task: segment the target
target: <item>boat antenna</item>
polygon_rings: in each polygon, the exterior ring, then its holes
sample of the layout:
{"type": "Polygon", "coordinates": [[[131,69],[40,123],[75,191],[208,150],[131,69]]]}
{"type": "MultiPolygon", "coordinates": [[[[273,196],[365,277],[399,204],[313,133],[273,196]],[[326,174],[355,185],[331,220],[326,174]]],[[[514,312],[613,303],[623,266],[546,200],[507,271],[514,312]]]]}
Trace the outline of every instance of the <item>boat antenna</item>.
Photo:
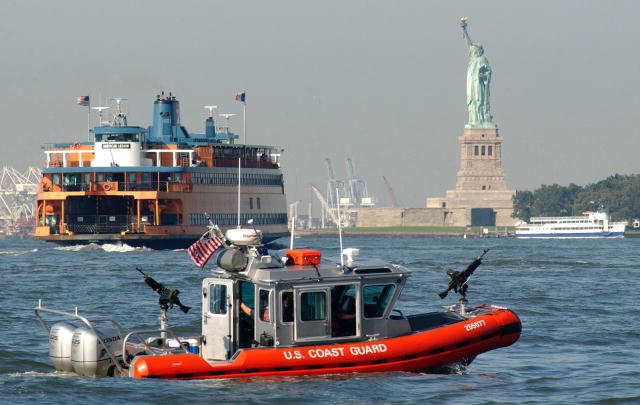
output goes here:
{"type": "Polygon", "coordinates": [[[127,114],[122,111],[122,101],[129,100],[126,98],[120,97],[116,97],[111,99],[116,102],[116,114],[114,115],[113,126],[126,126],[127,124],[127,120],[126,115],[127,114]]]}
{"type": "Polygon", "coordinates": [[[91,107],[91,109],[99,111],[98,112],[99,119],[98,126],[102,126],[103,122],[102,120],[103,116],[103,111],[108,109],[111,107],[103,106],[100,106],[96,107],[91,107]]]}
{"type": "Polygon", "coordinates": [[[238,181],[237,202],[237,228],[240,229],[241,227],[240,225],[241,207],[241,159],[239,156],[238,161],[238,181]]]}
{"type": "Polygon", "coordinates": [[[209,118],[213,118],[213,111],[218,108],[217,106],[209,105],[207,106],[205,106],[203,107],[209,111],[209,118]]]}
{"type": "Polygon", "coordinates": [[[340,203],[339,189],[337,187],[336,190],[336,202],[337,208],[338,230],[339,234],[340,256],[340,263],[342,268],[344,269],[344,260],[342,251],[343,251],[342,231],[341,224],[340,203]]]}

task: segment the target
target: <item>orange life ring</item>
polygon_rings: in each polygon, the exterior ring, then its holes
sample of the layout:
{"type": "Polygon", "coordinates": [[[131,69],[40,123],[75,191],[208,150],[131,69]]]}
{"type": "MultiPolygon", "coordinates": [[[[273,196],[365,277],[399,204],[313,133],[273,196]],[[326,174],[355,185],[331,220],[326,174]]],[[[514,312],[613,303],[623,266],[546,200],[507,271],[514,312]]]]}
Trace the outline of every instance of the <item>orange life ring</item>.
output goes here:
{"type": "Polygon", "coordinates": [[[104,191],[110,191],[111,189],[111,185],[108,183],[104,183],[102,187],[104,191]]]}

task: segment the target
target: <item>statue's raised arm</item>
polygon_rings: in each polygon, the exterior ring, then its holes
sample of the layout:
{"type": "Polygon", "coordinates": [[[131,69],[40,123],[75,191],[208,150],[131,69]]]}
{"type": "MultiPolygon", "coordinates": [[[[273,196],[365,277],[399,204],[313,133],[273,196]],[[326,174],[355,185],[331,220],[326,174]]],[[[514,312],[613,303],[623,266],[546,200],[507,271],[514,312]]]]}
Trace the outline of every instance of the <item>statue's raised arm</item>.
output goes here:
{"type": "Polygon", "coordinates": [[[462,17],[461,19],[460,17],[460,22],[463,32],[463,37],[466,39],[468,46],[471,46],[473,43],[466,29],[467,25],[466,21],[468,20],[468,17],[462,17]]]}

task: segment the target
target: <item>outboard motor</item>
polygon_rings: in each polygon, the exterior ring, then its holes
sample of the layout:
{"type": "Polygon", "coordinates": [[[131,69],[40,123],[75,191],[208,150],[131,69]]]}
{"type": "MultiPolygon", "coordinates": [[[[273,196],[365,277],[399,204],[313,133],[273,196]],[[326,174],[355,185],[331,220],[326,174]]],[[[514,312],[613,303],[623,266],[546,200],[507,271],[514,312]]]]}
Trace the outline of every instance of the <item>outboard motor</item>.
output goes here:
{"type": "Polygon", "coordinates": [[[82,376],[93,377],[104,377],[112,374],[115,368],[114,359],[109,355],[108,350],[112,354],[117,361],[122,355],[122,341],[123,337],[118,329],[111,327],[96,328],[97,334],[86,326],[82,326],[77,328],[73,334],[71,350],[71,364],[75,373],[82,376]],[[100,339],[104,344],[100,344],[100,339]]]}
{"type": "Polygon", "coordinates": [[[69,372],[73,372],[73,369],[71,361],[71,354],[72,338],[76,327],[70,323],[66,322],[58,322],[51,327],[49,335],[49,357],[54,366],[57,371],[69,372]]]}

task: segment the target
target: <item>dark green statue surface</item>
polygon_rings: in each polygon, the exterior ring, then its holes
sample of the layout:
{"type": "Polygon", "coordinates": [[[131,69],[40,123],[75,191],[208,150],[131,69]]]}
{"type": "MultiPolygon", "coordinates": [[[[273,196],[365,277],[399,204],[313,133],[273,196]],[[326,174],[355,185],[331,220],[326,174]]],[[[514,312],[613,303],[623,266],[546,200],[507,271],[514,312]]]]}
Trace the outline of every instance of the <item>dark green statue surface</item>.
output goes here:
{"type": "Polygon", "coordinates": [[[467,105],[469,116],[466,128],[495,128],[490,111],[490,84],[492,71],[481,44],[472,42],[467,30],[467,17],[460,18],[464,38],[466,39],[469,49],[469,59],[467,73],[467,105]]]}

